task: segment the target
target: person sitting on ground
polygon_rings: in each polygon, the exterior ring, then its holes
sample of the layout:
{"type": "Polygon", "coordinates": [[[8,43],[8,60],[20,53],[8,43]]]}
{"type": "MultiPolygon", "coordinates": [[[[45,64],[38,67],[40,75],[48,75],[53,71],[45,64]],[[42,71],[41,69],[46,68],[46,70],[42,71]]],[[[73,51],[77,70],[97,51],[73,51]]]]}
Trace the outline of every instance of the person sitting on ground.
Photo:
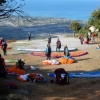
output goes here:
{"type": "Polygon", "coordinates": [[[96,48],[100,49],[100,45],[96,45],[98,46],[96,48]]]}
{"type": "Polygon", "coordinates": [[[70,56],[70,55],[67,45],[65,45],[64,48],[64,55],[66,56],[70,56]]]}
{"type": "Polygon", "coordinates": [[[24,64],[25,64],[20,58],[17,63],[16,61],[16,66],[21,69],[24,69],[24,64]]]}
{"type": "Polygon", "coordinates": [[[5,65],[4,59],[1,55],[0,53],[0,77],[7,78],[6,76],[5,65]]]}
{"type": "Polygon", "coordinates": [[[60,42],[59,37],[56,43],[57,44],[56,48],[56,52],[58,48],[59,52],[60,52],[61,44],[61,40],[60,42]]]}

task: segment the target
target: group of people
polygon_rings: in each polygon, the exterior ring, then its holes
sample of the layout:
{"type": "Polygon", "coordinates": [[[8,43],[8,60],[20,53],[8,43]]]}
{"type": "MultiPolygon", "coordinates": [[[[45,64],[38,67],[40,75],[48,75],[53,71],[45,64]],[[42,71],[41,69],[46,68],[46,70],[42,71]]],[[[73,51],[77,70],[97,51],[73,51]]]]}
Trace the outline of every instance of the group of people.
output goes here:
{"type": "MultiPolygon", "coordinates": [[[[95,40],[94,36],[95,38],[95,33],[93,31],[92,33],[88,32],[86,34],[86,43],[89,44],[89,41],[92,41],[92,44],[95,40]]],[[[83,35],[80,35],[79,40],[80,38],[80,43],[83,44],[84,40],[84,39],[83,35]]]]}
{"type": "Polygon", "coordinates": [[[3,39],[5,38],[1,38],[0,40],[0,44],[2,51],[3,49],[3,54],[6,55],[7,55],[7,50],[6,52],[7,48],[7,44],[6,40],[3,39]]]}
{"type": "MultiPolygon", "coordinates": [[[[50,60],[51,58],[51,52],[52,52],[50,44],[51,42],[51,36],[49,34],[48,41],[48,42],[45,53],[47,57],[47,60],[50,60]]],[[[61,44],[61,42],[58,37],[56,44],[56,51],[59,51],[60,53],[61,44]]],[[[64,47],[64,55],[66,56],[70,56],[69,49],[68,51],[67,43],[64,47]]]]}

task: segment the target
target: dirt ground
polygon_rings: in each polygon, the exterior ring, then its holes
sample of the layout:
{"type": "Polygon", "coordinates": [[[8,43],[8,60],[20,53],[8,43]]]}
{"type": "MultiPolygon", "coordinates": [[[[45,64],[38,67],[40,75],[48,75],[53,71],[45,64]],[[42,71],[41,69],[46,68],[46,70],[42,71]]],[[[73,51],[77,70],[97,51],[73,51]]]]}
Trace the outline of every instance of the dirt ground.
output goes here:
{"type": "MultiPolygon", "coordinates": [[[[0,81],[6,84],[13,82],[17,84],[18,85],[18,89],[16,90],[10,90],[10,94],[8,95],[7,96],[8,100],[100,100],[100,78],[70,78],[69,81],[69,85],[67,85],[59,86],[58,84],[54,83],[50,83],[50,79],[53,79],[46,74],[52,72],[53,73],[56,68],[63,68],[68,72],[77,72],[94,71],[99,71],[100,69],[100,52],[97,52],[95,49],[98,44],[100,44],[100,38],[96,38],[95,42],[88,45],[93,45],[89,48],[86,48],[80,51],[86,51],[89,53],[86,55],[78,57],[74,57],[75,61],[73,64],[69,64],[51,65],[42,65],[41,62],[47,58],[45,57],[33,56],[28,53],[20,54],[10,54],[6,56],[3,56],[4,59],[8,59],[19,58],[25,59],[25,66],[24,66],[26,73],[35,72],[40,73],[44,75],[47,81],[46,83],[35,83],[25,82],[21,82],[16,79],[16,76],[12,76],[8,75],[8,77],[9,78],[5,79],[0,78],[0,81]],[[34,66],[37,68],[36,71],[32,71],[27,69],[30,65],[34,66]]],[[[6,68],[12,67],[12,66],[16,64],[10,63],[12,64],[8,63],[6,64],[6,68]]],[[[4,90],[3,92],[5,92],[4,90]]]]}

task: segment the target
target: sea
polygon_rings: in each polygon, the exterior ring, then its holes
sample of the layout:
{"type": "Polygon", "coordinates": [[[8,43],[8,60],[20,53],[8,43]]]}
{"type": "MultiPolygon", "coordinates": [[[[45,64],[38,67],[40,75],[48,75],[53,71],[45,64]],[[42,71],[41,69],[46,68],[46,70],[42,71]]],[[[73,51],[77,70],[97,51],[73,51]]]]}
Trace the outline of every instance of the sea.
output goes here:
{"type": "MultiPolygon", "coordinates": [[[[27,14],[25,15],[28,15],[32,17],[47,18],[64,18],[70,20],[79,20],[86,21],[86,23],[91,16],[91,14],[93,11],[98,9],[100,5],[100,0],[17,0],[17,5],[21,4],[23,5],[21,9],[27,14]]],[[[66,28],[67,24],[66,26],[65,23],[62,25],[53,25],[53,24],[51,25],[47,24],[49,25],[39,26],[40,27],[36,26],[32,27],[33,31],[32,31],[25,29],[28,31],[24,31],[19,28],[19,29],[14,28],[12,29],[7,28],[7,27],[1,31],[0,29],[0,37],[4,37],[6,39],[14,39],[16,40],[27,39],[27,34],[28,32],[32,33],[32,38],[44,37],[44,36],[39,34],[43,33],[42,34],[46,33],[50,34],[53,33],[51,34],[58,33],[71,33],[73,32],[69,29],[68,29],[69,27],[66,28]],[[8,34],[9,31],[9,36],[8,34]]]]}

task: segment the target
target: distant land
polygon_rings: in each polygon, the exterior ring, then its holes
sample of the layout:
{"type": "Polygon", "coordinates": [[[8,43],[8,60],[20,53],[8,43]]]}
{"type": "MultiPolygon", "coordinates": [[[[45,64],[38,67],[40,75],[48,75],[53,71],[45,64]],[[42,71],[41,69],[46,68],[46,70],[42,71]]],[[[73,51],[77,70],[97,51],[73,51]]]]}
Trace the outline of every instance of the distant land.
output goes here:
{"type": "MultiPolygon", "coordinates": [[[[27,20],[28,18],[26,19],[20,19],[22,18],[18,19],[17,17],[13,16],[13,17],[6,19],[1,20],[0,23],[0,37],[2,37],[6,39],[11,39],[20,40],[25,39],[27,38],[27,34],[29,31],[32,35],[32,38],[41,38],[45,37],[45,35],[50,34],[72,34],[73,32],[73,31],[69,29],[71,28],[69,28],[71,20],[68,20],[64,18],[49,18],[35,17],[29,18],[29,23],[27,20]],[[44,35],[42,35],[43,33],[44,35]]],[[[87,23],[83,21],[82,21],[78,20],[80,21],[77,21],[83,25],[87,23]]]]}

